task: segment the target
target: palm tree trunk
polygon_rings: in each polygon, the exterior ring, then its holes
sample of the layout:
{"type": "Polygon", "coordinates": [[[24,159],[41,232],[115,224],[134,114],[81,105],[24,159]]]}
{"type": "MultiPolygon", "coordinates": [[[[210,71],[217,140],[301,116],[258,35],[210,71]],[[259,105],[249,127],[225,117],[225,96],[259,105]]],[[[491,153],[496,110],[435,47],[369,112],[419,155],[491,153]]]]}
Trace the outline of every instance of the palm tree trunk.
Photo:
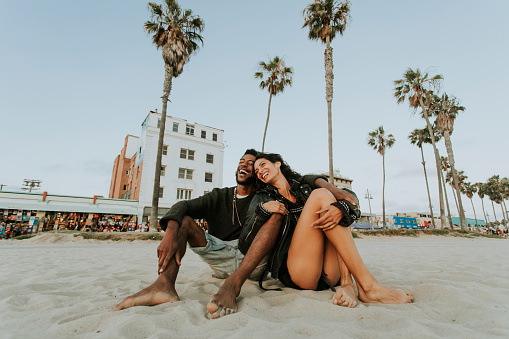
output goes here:
{"type": "Polygon", "coordinates": [[[163,101],[161,120],[159,131],[159,135],[155,169],[154,186],[153,192],[151,214],[150,225],[149,232],[157,232],[158,214],[158,208],[160,184],[161,167],[162,153],[164,137],[166,118],[167,104],[169,95],[171,91],[172,83],[172,77],[173,71],[171,67],[167,64],[165,64],[165,78],[163,88],[162,103],[163,101]]]}
{"type": "Polygon", "coordinates": [[[383,195],[382,193],[383,199],[383,227],[385,230],[386,226],[386,222],[385,205],[385,149],[384,149],[382,154],[383,160],[383,195]]]}
{"type": "MultiPolygon", "coordinates": [[[[441,170],[441,180],[444,190],[446,206],[447,207],[449,224],[450,228],[453,229],[452,216],[451,218],[450,206],[448,201],[448,197],[447,193],[446,184],[443,173],[441,170]]],[[[446,227],[441,227],[444,228],[446,227]]]]}
{"type": "Polygon", "coordinates": [[[436,146],[434,133],[431,124],[430,125],[427,109],[426,111],[421,95],[419,98],[421,108],[423,111],[427,125],[428,131],[431,139],[434,152],[437,170],[438,182],[439,190],[440,212],[441,224],[444,225],[446,224],[444,205],[442,189],[440,181],[441,163],[437,147],[436,146]]]}
{"type": "Polygon", "coordinates": [[[485,221],[485,225],[487,225],[488,221],[486,216],[486,212],[485,210],[483,198],[481,198],[483,212],[485,221]]]}
{"type": "Polygon", "coordinates": [[[333,53],[333,50],[330,46],[330,38],[328,35],[326,38],[326,48],[324,54],[325,79],[326,83],[326,97],[328,112],[328,142],[329,164],[329,175],[330,181],[334,186],[333,156],[332,133],[332,113],[333,87],[333,61],[332,57],[333,53]]]}
{"type": "Polygon", "coordinates": [[[475,207],[474,207],[472,198],[470,198],[471,204],[473,209],[475,221],[476,228],[479,228],[477,221],[476,213],[475,211],[475,207]]]}
{"type": "Polygon", "coordinates": [[[264,147],[266,136],[267,131],[269,122],[270,115],[271,101],[272,96],[272,92],[269,92],[269,97],[268,110],[266,123],[264,133],[262,145],[262,152],[264,152],[264,147]]]}
{"type": "Polygon", "coordinates": [[[427,174],[426,170],[425,163],[422,146],[420,147],[419,147],[421,151],[422,163],[424,171],[426,185],[428,198],[430,211],[431,217],[432,228],[434,229],[436,228],[434,218],[432,206],[429,189],[427,174]]]}
{"type": "Polygon", "coordinates": [[[495,207],[494,209],[494,204],[493,200],[491,200],[492,204],[492,206],[494,214],[495,221],[498,221],[496,216],[495,207]]]}
{"type": "Polygon", "coordinates": [[[450,136],[449,131],[445,130],[444,137],[449,162],[451,167],[453,178],[453,183],[455,187],[458,200],[459,212],[459,216],[460,220],[461,230],[466,231],[469,229],[466,220],[464,209],[462,203],[461,197],[461,193],[458,176],[455,167],[454,159],[451,140],[450,141],[450,136]]]}
{"type": "Polygon", "coordinates": [[[505,200],[502,200],[502,202],[504,205],[505,210],[505,214],[506,218],[505,217],[506,223],[506,225],[508,221],[509,223],[509,215],[507,213],[507,206],[505,204],[505,200]]]}

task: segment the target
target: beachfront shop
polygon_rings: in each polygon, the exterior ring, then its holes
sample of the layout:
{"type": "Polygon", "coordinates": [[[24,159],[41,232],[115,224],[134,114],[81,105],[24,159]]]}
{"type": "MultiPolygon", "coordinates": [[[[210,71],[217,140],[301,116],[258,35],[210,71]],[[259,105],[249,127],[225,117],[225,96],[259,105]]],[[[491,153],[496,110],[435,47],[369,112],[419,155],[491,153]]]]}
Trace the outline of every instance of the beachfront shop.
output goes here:
{"type": "Polygon", "coordinates": [[[0,191],[0,222],[6,223],[6,227],[17,228],[17,232],[28,233],[34,233],[51,230],[111,231],[134,231],[140,226],[137,222],[138,202],[133,200],[111,199],[97,196],[91,197],[81,197],[57,195],[51,195],[46,192],[40,193],[12,192],[0,191]]]}

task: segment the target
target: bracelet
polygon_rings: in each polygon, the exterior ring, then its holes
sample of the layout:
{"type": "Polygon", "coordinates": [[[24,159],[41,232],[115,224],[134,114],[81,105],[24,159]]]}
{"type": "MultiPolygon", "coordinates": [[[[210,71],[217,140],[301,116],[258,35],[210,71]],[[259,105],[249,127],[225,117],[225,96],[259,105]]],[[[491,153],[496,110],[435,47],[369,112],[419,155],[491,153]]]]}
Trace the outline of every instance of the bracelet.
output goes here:
{"type": "Polygon", "coordinates": [[[333,203],[331,203],[331,205],[336,207],[342,212],[343,216],[343,217],[339,223],[339,225],[343,226],[344,227],[349,227],[354,221],[359,219],[361,215],[361,212],[354,207],[351,203],[345,200],[340,200],[333,203]]]}

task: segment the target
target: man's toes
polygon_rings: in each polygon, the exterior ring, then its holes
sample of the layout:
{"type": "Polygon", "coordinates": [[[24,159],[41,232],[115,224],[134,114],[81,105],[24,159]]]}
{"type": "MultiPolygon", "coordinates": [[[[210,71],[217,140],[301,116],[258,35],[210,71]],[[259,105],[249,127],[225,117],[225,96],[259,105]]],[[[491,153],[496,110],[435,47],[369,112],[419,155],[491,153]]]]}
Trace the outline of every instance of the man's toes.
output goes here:
{"type": "Polygon", "coordinates": [[[215,300],[211,300],[207,305],[207,309],[210,313],[214,314],[220,307],[216,301],[215,300]]]}

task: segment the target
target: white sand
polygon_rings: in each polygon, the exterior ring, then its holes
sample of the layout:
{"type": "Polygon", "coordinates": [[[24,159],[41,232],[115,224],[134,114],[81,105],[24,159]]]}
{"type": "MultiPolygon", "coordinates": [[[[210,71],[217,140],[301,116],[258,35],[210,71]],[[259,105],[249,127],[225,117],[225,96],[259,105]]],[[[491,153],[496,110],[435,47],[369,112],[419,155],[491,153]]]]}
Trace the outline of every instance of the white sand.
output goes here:
{"type": "Polygon", "coordinates": [[[240,293],[238,313],[216,320],[208,320],[205,305],[221,284],[221,280],[212,278],[210,268],[189,250],[184,260],[176,286],[182,301],[150,307],[137,307],[117,312],[109,312],[115,304],[153,282],[157,275],[156,242],[127,243],[87,241],[65,235],[56,243],[52,235],[23,241],[0,241],[0,338],[7,338],[196,338],[249,338],[272,337],[283,338],[310,337],[335,338],[340,337],[371,338],[378,337],[427,338],[442,337],[465,338],[509,337],[509,240],[456,238],[450,237],[388,238],[369,237],[356,240],[360,252],[371,271],[380,282],[391,287],[409,289],[416,296],[413,304],[400,305],[360,304],[353,310],[331,304],[332,292],[298,291],[286,288],[282,291],[261,292],[255,282],[248,282],[240,293]]]}

